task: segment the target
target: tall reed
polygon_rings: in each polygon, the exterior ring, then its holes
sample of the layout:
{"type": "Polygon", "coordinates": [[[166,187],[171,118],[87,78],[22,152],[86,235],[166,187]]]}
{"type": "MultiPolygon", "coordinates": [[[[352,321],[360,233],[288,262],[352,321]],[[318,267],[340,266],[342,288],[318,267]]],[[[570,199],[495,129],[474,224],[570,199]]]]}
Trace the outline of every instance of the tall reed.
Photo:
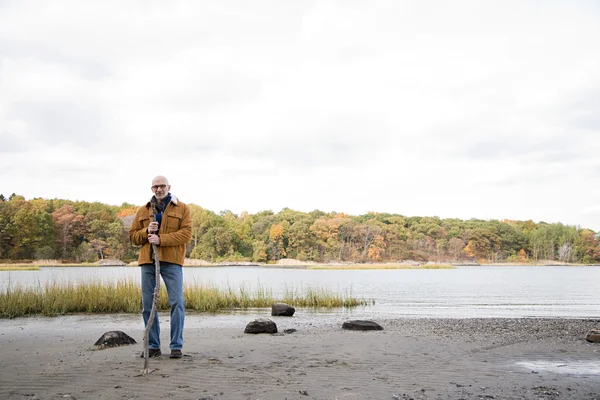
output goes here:
{"type": "MultiPolygon", "coordinates": [[[[93,281],[76,284],[72,282],[52,282],[29,288],[10,284],[4,291],[0,292],[0,318],[12,318],[31,315],[53,316],[74,313],[137,313],[141,311],[141,287],[131,279],[123,279],[116,282],[93,281]]],[[[325,289],[309,288],[303,291],[296,289],[287,290],[282,299],[275,298],[270,290],[260,286],[253,291],[243,286],[236,289],[229,287],[223,289],[211,284],[186,284],[184,290],[185,308],[202,312],[215,312],[220,310],[270,307],[273,303],[284,302],[297,307],[322,307],[326,308],[343,307],[352,307],[373,304],[373,301],[361,300],[352,297],[348,292],[344,295],[333,293],[325,289]]],[[[169,310],[166,289],[163,283],[159,300],[159,310],[169,310]]]]}

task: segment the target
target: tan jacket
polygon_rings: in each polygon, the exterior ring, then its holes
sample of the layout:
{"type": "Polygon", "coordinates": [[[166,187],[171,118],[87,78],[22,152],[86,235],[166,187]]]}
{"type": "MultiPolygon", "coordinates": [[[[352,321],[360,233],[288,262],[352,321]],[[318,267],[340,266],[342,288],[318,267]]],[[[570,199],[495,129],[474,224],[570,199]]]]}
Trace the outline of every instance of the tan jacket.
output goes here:
{"type": "MultiPolygon", "coordinates": [[[[158,233],[160,237],[160,244],[157,248],[160,261],[183,265],[185,257],[186,245],[191,239],[192,235],[192,223],[190,211],[187,205],[180,201],[172,194],[171,199],[164,212],[158,233]]],[[[152,247],[148,241],[148,235],[147,228],[151,220],[151,204],[149,201],[146,205],[141,207],[137,212],[129,232],[129,236],[132,244],[141,246],[138,262],[139,265],[146,264],[153,264],[154,262],[152,247]]]]}

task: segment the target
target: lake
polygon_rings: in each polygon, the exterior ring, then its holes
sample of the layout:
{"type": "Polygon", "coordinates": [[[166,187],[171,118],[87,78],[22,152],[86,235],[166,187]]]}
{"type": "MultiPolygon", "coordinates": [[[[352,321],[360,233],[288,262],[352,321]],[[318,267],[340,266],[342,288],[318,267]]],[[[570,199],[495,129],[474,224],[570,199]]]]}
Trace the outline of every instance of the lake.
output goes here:
{"type": "MultiPolygon", "coordinates": [[[[530,266],[482,266],[478,267],[459,267],[455,269],[339,270],[322,270],[244,267],[184,268],[184,278],[185,282],[210,283],[222,287],[244,287],[254,289],[259,286],[271,290],[276,297],[284,293],[287,288],[326,288],[335,292],[351,292],[353,297],[375,300],[375,305],[346,310],[314,311],[309,312],[343,315],[359,318],[430,317],[464,318],[479,317],[543,317],[600,318],[600,267],[561,266],[534,267],[530,266]]],[[[0,290],[5,290],[9,283],[25,286],[35,286],[49,281],[64,282],[77,282],[94,280],[111,281],[128,278],[139,281],[139,269],[135,267],[43,267],[38,271],[0,271],[0,290]]]]}

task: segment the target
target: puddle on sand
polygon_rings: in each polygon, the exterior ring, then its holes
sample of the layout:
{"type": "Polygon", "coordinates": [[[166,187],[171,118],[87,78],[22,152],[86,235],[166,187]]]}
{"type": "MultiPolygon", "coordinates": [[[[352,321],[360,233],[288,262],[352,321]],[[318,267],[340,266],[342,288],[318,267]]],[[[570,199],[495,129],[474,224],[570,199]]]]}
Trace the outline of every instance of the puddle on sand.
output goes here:
{"type": "Polygon", "coordinates": [[[546,372],[550,372],[559,374],[582,375],[600,375],[600,362],[584,361],[566,361],[562,362],[558,361],[552,361],[537,360],[533,361],[522,361],[515,363],[515,365],[534,371],[539,372],[543,371],[546,372]]]}

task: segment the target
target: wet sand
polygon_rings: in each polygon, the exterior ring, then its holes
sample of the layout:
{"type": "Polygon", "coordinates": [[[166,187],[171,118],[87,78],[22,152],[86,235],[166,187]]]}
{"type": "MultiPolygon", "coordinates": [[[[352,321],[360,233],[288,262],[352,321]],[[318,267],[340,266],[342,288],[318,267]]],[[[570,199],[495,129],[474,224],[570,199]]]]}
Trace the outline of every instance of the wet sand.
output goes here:
{"type": "Polygon", "coordinates": [[[243,333],[245,325],[259,315],[188,315],[186,320],[184,358],[177,360],[168,358],[168,315],[161,314],[163,356],[149,361],[154,372],[142,376],[143,360],[140,356],[143,333],[141,317],[135,315],[71,316],[52,318],[21,318],[13,320],[0,320],[0,399],[264,399],[600,399],[600,345],[584,341],[585,333],[593,328],[600,328],[600,320],[548,319],[409,319],[375,320],[384,327],[384,331],[358,332],[341,330],[344,319],[328,316],[271,317],[277,324],[280,332],[290,327],[298,330],[292,334],[252,335],[243,333]],[[103,333],[112,330],[122,330],[138,341],[137,345],[95,350],[93,344],[103,333]]]}

